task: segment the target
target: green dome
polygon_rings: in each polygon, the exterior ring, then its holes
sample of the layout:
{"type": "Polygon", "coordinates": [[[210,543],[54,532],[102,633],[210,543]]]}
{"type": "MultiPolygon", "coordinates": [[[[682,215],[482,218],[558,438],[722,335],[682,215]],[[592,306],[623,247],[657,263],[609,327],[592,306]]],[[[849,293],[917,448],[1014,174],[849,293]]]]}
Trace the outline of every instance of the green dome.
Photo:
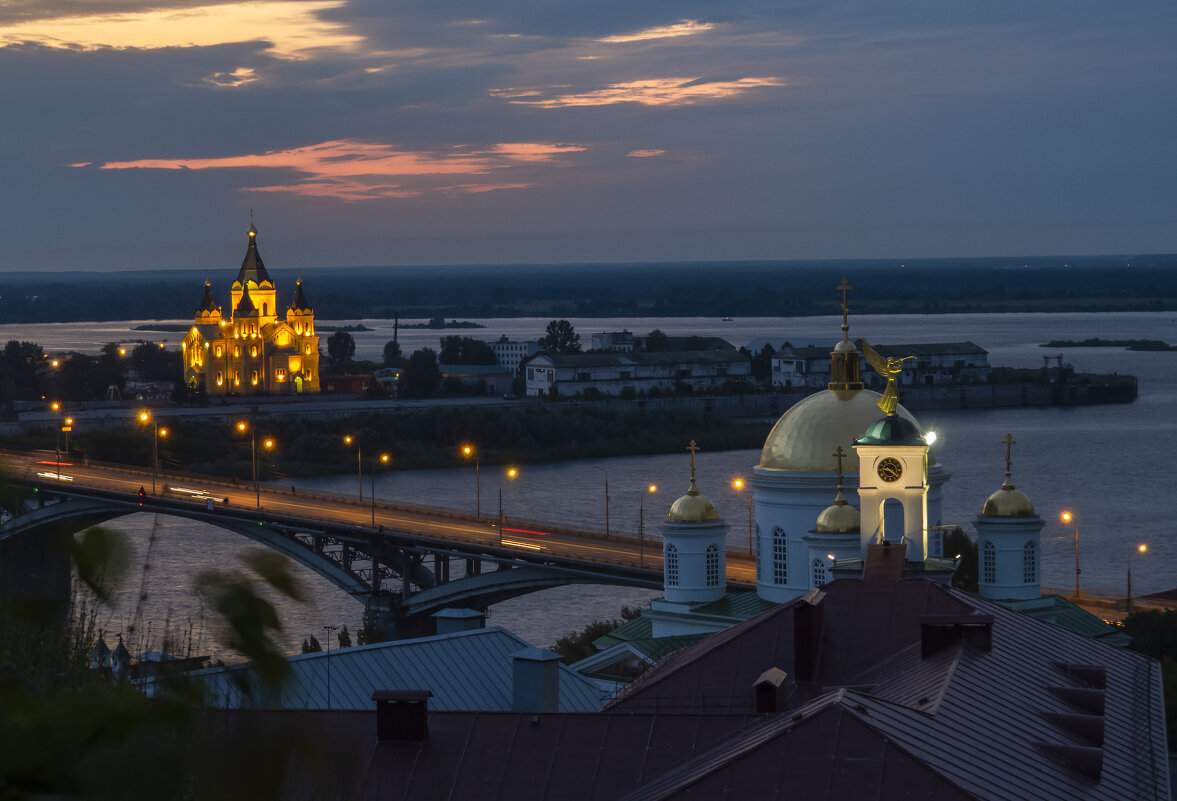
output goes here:
{"type": "Polygon", "coordinates": [[[883,417],[872,424],[867,430],[855,443],[862,445],[921,445],[925,444],[924,438],[917,425],[912,421],[904,417],[896,415],[883,417]]]}

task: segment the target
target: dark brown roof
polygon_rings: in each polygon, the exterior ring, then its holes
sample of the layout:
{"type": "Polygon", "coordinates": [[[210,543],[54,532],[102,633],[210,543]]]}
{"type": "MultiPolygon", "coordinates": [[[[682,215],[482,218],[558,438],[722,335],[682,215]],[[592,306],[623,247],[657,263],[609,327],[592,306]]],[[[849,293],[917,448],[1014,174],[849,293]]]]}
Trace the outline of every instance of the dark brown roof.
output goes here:
{"type": "Polygon", "coordinates": [[[256,309],[249,294],[248,285],[243,284],[243,295],[235,310],[235,316],[247,316],[253,313],[256,309]]]}
{"type": "Polygon", "coordinates": [[[303,285],[301,279],[296,282],[296,294],[290,308],[295,311],[304,312],[310,312],[311,308],[305,298],[303,291],[303,285]]]}
{"type": "Polygon", "coordinates": [[[256,240],[256,230],[251,224],[249,240],[247,251],[235,282],[243,285],[250,280],[258,285],[269,282],[272,287],[272,282],[260,256],[256,240]]]}
{"type": "Polygon", "coordinates": [[[218,308],[212,293],[210,282],[206,281],[204,295],[200,304],[196,312],[215,312],[218,308]]]}

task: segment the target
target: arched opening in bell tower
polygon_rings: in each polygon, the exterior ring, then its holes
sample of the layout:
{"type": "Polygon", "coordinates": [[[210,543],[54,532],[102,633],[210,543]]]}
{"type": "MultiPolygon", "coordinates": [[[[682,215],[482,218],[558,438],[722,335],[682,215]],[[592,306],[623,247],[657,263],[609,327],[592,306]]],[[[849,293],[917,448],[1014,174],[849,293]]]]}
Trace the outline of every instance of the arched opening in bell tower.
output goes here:
{"type": "Polygon", "coordinates": [[[896,545],[902,542],[905,532],[905,516],[904,507],[901,501],[894,498],[884,500],[882,514],[882,529],[880,533],[880,541],[888,541],[896,545]]]}

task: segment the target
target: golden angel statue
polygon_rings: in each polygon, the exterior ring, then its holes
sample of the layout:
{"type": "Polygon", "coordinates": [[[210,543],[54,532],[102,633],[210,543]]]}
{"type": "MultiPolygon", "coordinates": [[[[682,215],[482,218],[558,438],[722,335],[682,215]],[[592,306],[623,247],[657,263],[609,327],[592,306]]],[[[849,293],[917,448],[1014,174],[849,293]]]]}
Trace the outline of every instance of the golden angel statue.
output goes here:
{"type": "Polygon", "coordinates": [[[864,338],[862,342],[864,355],[871,366],[879,375],[887,379],[887,384],[883,395],[876,405],[888,416],[895,416],[898,403],[898,395],[896,377],[902,373],[902,362],[914,358],[914,354],[898,359],[890,357],[884,357],[872,348],[864,338]]]}

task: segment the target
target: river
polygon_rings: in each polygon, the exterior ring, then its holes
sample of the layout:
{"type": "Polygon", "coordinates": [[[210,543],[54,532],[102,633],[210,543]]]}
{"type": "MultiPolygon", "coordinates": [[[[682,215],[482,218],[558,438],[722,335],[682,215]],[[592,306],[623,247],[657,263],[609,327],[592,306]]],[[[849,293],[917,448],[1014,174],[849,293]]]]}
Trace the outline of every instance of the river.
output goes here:
{"type": "MultiPolygon", "coordinates": [[[[1134,592],[1145,593],[1177,587],[1175,526],[1171,514],[1160,509],[1169,477],[1177,474],[1177,353],[1079,347],[1062,351],[1065,360],[1084,372],[1128,373],[1139,377],[1139,399],[1128,405],[937,412],[919,414],[923,426],[937,431],[936,458],[954,475],[945,488],[944,519],[968,529],[986,497],[1002,483],[1005,434],[1014,435],[1013,478],[1043,516],[1043,585],[1070,588],[1074,580],[1074,529],[1059,522],[1062,509],[1072,510],[1078,524],[1083,588],[1104,593],[1123,593],[1128,568],[1132,570],[1134,592]],[[1147,554],[1135,549],[1147,542],[1147,554]]],[[[644,503],[647,533],[688,484],[687,442],[682,454],[521,465],[519,477],[502,485],[506,515],[604,529],[605,475],[609,483],[611,529],[636,531],[640,505],[644,503]],[[651,483],[659,490],[642,495],[651,483]]],[[[1048,351],[1039,345],[1052,339],[1177,339],[1177,313],[851,316],[852,335],[887,344],[971,340],[989,350],[993,365],[1040,368],[1048,351]]],[[[211,527],[170,518],[134,514],[116,522],[137,547],[140,568],[99,623],[111,634],[125,629],[145,574],[143,620],[150,621],[153,641],[168,621],[177,632],[191,628],[198,650],[214,651],[205,613],[190,591],[192,577],[202,569],[225,567],[245,546],[238,538],[211,527]],[[156,535],[149,559],[145,556],[153,530],[156,535]]],[[[543,646],[595,619],[617,617],[621,606],[644,604],[654,593],[622,588],[574,586],[545,591],[492,607],[489,623],[506,627],[543,646]]],[[[627,329],[642,335],[656,327],[672,335],[723,336],[738,346],[762,339],[831,346],[839,336],[840,317],[719,320],[690,318],[571,319],[586,345],[592,332],[627,329]]],[[[292,650],[312,633],[322,639],[325,625],[358,627],[361,605],[307,570],[297,569],[312,599],[305,604],[279,603],[285,627],[281,642],[292,650]]],[[[452,470],[391,472],[376,479],[378,498],[470,510],[474,507],[474,470],[460,467],[452,470]]],[[[732,478],[749,476],[760,453],[747,450],[698,454],[699,484],[730,525],[729,546],[747,546],[747,498],[731,487],[732,478]]],[[[150,336],[130,329],[135,323],[0,326],[0,338],[37,341],[48,350],[96,351],[105,341],[150,336]]],[[[540,337],[548,319],[480,320],[487,328],[452,332],[493,340],[504,334],[517,340],[540,337]]],[[[355,333],[358,357],[376,358],[392,333],[392,321],[363,320],[372,331],[355,333]]],[[[401,329],[402,350],[439,346],[437,330],[401,329]]],[[[354,474],[299,484],[350,494],[355,492],[354,474]]],[[[498,472],[488,466],[481,471],[484,510],[497,502],[498,472]]],[[[174,333],[149,338],[178,340],[174,333]]]]}

